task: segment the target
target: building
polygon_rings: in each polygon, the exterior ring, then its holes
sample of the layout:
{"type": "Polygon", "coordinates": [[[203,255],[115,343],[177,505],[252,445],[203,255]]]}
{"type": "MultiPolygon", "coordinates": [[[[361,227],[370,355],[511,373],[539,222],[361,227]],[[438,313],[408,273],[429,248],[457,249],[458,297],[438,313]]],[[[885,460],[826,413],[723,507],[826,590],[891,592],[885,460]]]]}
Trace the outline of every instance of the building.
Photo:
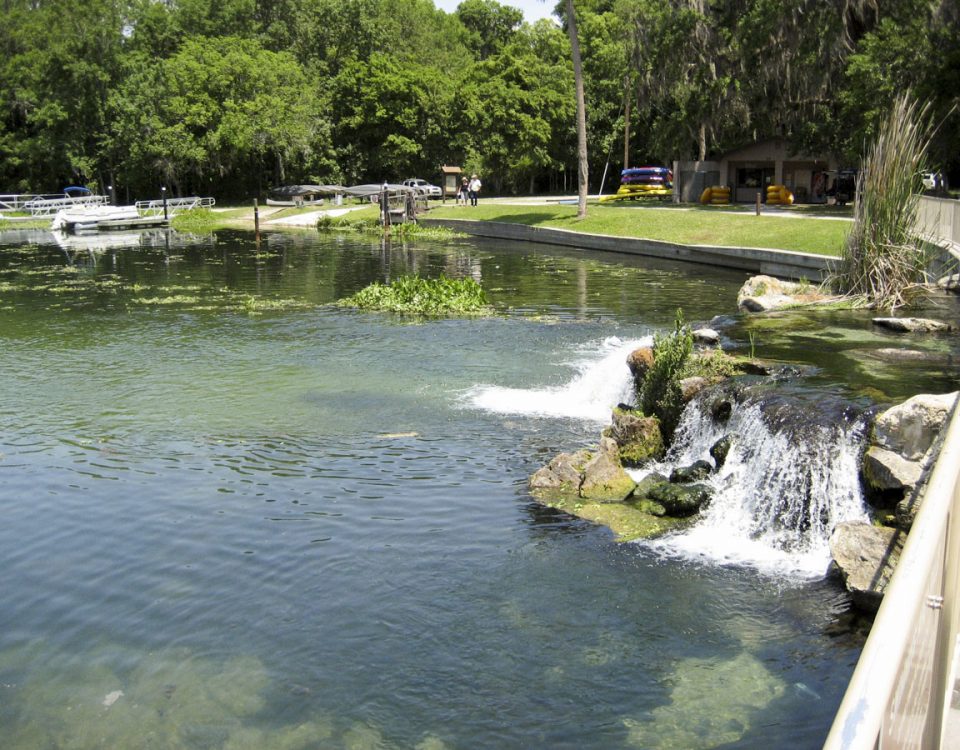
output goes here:
{"type": "Polygon", "coordinates": [[[747,145],[728,152],[715,161],[675,163],[674,171],[679,177],[680,201],[695,202],[704,188],[716,185],[730,186],[732,202],[754,203],[758,192],[763,200],[767,186],[773,184],[784,185],[790,189],[797,203],[826,203],[829,184],[839,165],[829,156],[791,153],[788,142],[780,137],[747,145]]]}

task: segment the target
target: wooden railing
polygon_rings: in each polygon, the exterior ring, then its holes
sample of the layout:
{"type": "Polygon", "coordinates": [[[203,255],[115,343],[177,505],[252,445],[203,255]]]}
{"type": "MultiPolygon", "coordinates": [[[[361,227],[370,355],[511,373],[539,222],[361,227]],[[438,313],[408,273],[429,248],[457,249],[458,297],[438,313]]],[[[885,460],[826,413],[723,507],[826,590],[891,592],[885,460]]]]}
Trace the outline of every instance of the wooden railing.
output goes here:
{"type": "Polygon", "coordinates": [[[960,612],[960,462],[960,418],[955,404],[918,512],[825,746],[825,750],[887,750],[903,748],[934,749],[942,746],[945,719],[948,715],[955,673],[957,629],[960,612]]]}

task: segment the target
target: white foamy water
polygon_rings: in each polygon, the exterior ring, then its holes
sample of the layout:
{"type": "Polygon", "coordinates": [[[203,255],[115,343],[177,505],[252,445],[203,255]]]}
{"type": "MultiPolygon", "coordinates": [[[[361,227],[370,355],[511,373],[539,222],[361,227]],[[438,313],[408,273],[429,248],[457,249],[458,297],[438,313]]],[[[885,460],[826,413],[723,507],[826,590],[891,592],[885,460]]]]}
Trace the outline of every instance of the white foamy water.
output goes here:
{"type": "Polygon", "coordinates": [[[577,373],[569,382],[558,386],[537,388],[511,388],[493,385],[478,385],[468,391],[465,398],[468,406],[496,413],[580,419],[604,424],[610,420],[611,411],[618,403],[632,400],[632,381],[626,359],[635,348],[652,344],[652,337],[638,340],[623,341],[616,337],[610,337],[584,353],[571,365],[577,373]]]}
{"type": "MultiPolygon", "coordinates": [[[[651,469],[668,475],[672,467],[687,465],[700,458],[710,461],[709,448],[724,434],[735,436],[724,466],[706,481],[714,488],[713,498],[695,525],[684,532],[642,543],[666,556],[706,561],[717,564],[747,565],[772,574],[811,577],[824,576],[830,561],[828,542],[830,532],[838,522],[867,519],[859,484],[858,461],[863,431],[859,425],[808,426],[800,435],[770,429],[757,404],[737,407],[726,425],[715,425],[695,402],[687,408],[669,460],[651,469]]],[[[634,473],[639,479],[647,470],[634,473]]]]}

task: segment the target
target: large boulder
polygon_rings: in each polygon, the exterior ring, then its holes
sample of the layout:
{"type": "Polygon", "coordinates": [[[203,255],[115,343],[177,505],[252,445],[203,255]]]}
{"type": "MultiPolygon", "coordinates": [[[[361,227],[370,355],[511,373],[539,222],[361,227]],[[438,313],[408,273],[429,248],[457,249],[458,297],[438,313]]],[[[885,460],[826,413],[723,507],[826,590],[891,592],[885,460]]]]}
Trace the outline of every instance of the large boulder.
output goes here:
{"type": "Polygon", "coordinates": [[[958,392],[939,395],[921,394],[913,397],[904,402],[885,411],[875,419],[873,433],[873,443],[885,449],[900,454],[905,460],[914,461],[922,460],[933,444],[957,398],[958,392]]]}
{"type": "Polygon", "coordinates": [[[827,299],[817,288],[807,283],[790,282],[765,275],[759,275],[750,278],[741,288],[738,294],[738,308],[748,312],[763,312],[801,304],[809,304],[827,299]]]}
{"type": "Polygon", "coordinates": [[[530,490],[537,494],[578,494],[582,479],[583,466],[591,459],[591,453],[585,450],[581,450],[574,453],[562,453],[553,458],[550,462],[532,475],[529,481],[530,490]]]}
{"type": "Polygon", "coordinates": [[[639,466],[648,461],[662,458],[665,448],[659,422],[655,417],[648,417],[638,410],[618,408],[613,411],[611,426],[604,431],[604,435],[610,437],[617,443],[619,458],[625,466],[639,466]]]}
{"type": "Polygon", "coordinates": [[[583,480],[580,486],[580,497],[598,502],[621,502],[632,493],[636,485],[633,479],[624,471],[619,458],[619,446],[611,437],[602,437],[598,450],[583,467],[583,480]]]}
{"type": "Polygon", "coordinates": [[[909,461],[898,453],[876,446],[872,446],[864,453],[862,468],[863,477],[869,489],[878,493],[887,493],[894,491],[901,493],[916,487],[922,474],[923,466],[920,461],[909,461]]]}
{"type": "Polygon", "coordinates": [[[710,455],[714,459],[717,469],[720,469],[724,464],[732,446],[733,439],[733,435],[726,435],[716,441],[709,450],[710,455]]]}
{"type": "Polygon", "coordinates": [[[680,518],[691,516],[699,512],[701,508],[707,504],[711,497],[711,489],[705,484],[676,484],[668,482],[656,485],[648,489],[646,494],[648,498],[662,507],[666,515],[680,518]]]}
{"type": "Polygon", "coordinates": [[[652,367],[654,360],[653,350],[651,346],[637,348],[627,356],[627,365],[636,382],[641,383],[648,370],[652,367]]]}
{"type": "Polygon", "coordinates": [[[906,534],[900,530],[858,522],[845,522],[837,525],[830,537],[829,544],[834,566],[852,596],[854,605],[859,609],[868,612],[876,612],[882,600],[883,595],[898,561],[906,534]]]}
{"type": "Polygon", "coordinates": [[[691,465],[675,468],[671,473],[669,481],[674,483],[687,484],[700,481],[708,477],[713,472],[713,466],[708,462],[704,460],[697,460],[691,465]]]}

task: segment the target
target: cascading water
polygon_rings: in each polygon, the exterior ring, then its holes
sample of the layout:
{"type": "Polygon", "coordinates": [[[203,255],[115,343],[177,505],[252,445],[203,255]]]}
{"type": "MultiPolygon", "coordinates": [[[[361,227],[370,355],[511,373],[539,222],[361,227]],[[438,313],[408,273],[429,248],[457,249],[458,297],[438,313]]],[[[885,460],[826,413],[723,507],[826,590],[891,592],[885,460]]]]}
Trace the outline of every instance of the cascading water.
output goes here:
{"type": "Polygon", "coordinates": [[[828,541],[833,526],[843,521],[867,519],[859,482],[858,466],[864,429],[860,420],[845,414],[837,419],[802,404],[777,403],[765,412],[763,397],[735,406],[727,423],[717,425],[697,400],[688,405],[666,461],[634,474],[637,478],[655,470],[667,473],[674,467],[709,458],[710,447],[726,434],[734,437],[724,465],[707,480],[715,492],[695,525],[684,532],[644,543],[651,548],[667,555],[726,564],[743,564],[772,572],[821,577],[826,571],[830,560],[828,541]]]}
{"type": "MultiPolygon", "coordinates": [[[[642,543],[663,556],[702,560],[717,564],[747,565],[771,573],[811,577],[824,575],[829,564],[828,537],[837,522],[867,518],[859,484],[858,465],[864,426],[842,409],[831,411],[766,388],[763,392],[734,404],[729,421],[717,423],[696,399],[686,408],[669,455],[663,462],[632,473],[636,480],[655,470],[668,476],[673,468],[710,458],[710,447],[724,435],[734,436],[724,465],[707,480],[715,494],[693,526],[682,532],[642,543]]],[[[613,337],[574,364],[579,373],[564,385],[531,389],[477,386],[465,396],[469,406],[497,413],[582,419],[591,423],[608,423],[612,407],[631,399],[632,381],[625,363],[628,353],[651,340],[623,342],[613,337]]]]}
{"type": "Polygon", "coordinates": [[[578,371],[577,377],[560,386],[526,389],[485,385],[473,387],[466,395],[466,402],[475,408],[502,414],[520,414],[534,416],[570,418],[599,423],[609,422],[611,409],[619,403],[632,400],[632,385],[629,370],[626,364],[627,356],[638,347],[651,345],[652,338],[624,342],[615,336],[604,340],[598,350],[586,352],[571,365],[578,371]]]}

